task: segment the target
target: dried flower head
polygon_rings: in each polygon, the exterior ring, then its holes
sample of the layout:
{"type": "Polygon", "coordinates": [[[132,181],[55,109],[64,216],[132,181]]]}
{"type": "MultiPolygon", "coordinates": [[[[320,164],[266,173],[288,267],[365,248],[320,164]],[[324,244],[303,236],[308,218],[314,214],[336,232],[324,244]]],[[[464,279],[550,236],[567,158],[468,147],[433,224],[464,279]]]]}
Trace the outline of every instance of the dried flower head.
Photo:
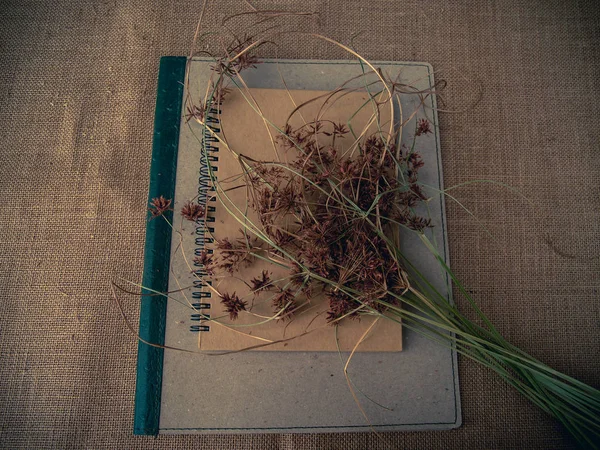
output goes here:
{"type": "Polygon", "coordinates": [[[204,206],[188,201],[181,210],[181,215],[186,219],[195,223],[198,219],[203,217],[206,211],[204,206]]]}
{"type": "Polygon", "coordinates": [[[239,312],[246,310],[247,303],[239,298],[235,292],[232,294],[225,293],[221,294],[221,302],[224,306],[227,313],[229,313],[230,320],[235,320],[239,317],[239,312]]]}
{"type": "Polygon", "coordinates": [[[333,133],[334,135],[343,136],[349,132],[349,131],[345,124],[341,123],[334,123],[333,126],[333,133]]]}
{"type": "Polygon", "coordinates": [[[293,262],[291,266],[290,275],[290,281],[294,286],[299,287],[303,285],[307,279],[306,275],[303,268],[297,263],[293,262]]]}
{"type": "Polygon", "coordinates": [[[188,105],[186,109],[187,113],[185,116],[187,123],[192,119],[196,120],[203,123],[206,115],[206,108],[202,104],[198,105],[188,105]]]}
{"type": "Polygon", "coordinates": [[[250,282],[255,295],[256,295],[261,291],[265,290],[269,290],[272,286],[271,277],[270,279],[270,274],[267,270],[263,270],[260,276],[251,279],[250,282]]]}
{"type": "Polygon", "coordinates": [[[274,296],[272,303],[274,308],[274,313],[278,314],[277,319],[280,320],[284,320],[288,319],[292,317],[295,304],[295,295],[293,291],[289,289],[280,289],[280,292],[274,296]]]}
{"type": "Polygon", "coordinates": [[[295,143],[292,138],[293,128],[290,124],[286,124],[283,129],[281,134],[278,134],[275,139],[284,149],[288,150],[295,147],[295,143]]]}
{"type": "Polygon", "coordinates": [[[202,266],[207,275],[212,276],[214,273],[214,261],[212,253],[211,255],[206,249],[201,251],[199,255],[195,257],[193,261],[195,266],[202,266]]]}
{"type": "MultiPolygon", "coordinates": [[[[226,54],[228,55],[217,60],[216,64],[210,66],[212,70],[221,75],[235,76],[237,72],[250,68],[254,68],[261,61],[249,51],[243,51],[252,44],[252,36],[245,35],[242,39],[235,37],[232,42],[227,48],[226,54]],[[238,56],[237,58],[231,61],[230,57],[238,56]],[[241,55],[236,56],[241,53],[241,55]]],[[[258,48],[260,44],[254,47],[254,49],[258,48]]]]}
{"type": "Polygon", "coordinates": [[[210,92],[212,92],[212,102],[217,104],[221,104],[224,100],[227,95],[232,91],[223,85],[223,78],[220,78],[216,85],[211,81],[210,92]]]}
{"type": "Polygon", "coordinates": [[[431,227],[431,220],[429,219],[425,219],[425,218],[414,215],[408,218],[408,227],[416,231],[422,232],[425,228],[431,227]]]}
{"type": "Polygon", "coordinates": [[[153,218],[163,215],[167,211],[171,210],[170,206],[173,201],[169,199],[165,199],[162,195],[159,197],[151,199],[149,210],[153,218]]]}
{"type": "Polygon", "coordinates": [[[328,293],[329,305],[329,310],[326,319],[328,323],[335,321],[337,321],[343,317],[357,317],[357,313],[352,311],[359,305],[353,302],[352,299],[342,292],[338,290],[328,293]]]}
{"type": "Polygon", "coordinates": [[[251,253],[251,249],[247,247],[246,243],[237,241],[232,242],[227,238],[222,239],[216,239],[215,246],[217,250],[219,250],[220,261],[216,265],[217,268],[223,269],[230,273],[232,273],[239,269],[240,265],[244,263],[246,264],[251,262],[255,258],[251,253]]]}
{"type": "Polygon", "coordinates": [[[240,56],[234,61],[234,65],[237,71],[239,72],[246,69],[251,68],[255,68],[261,62],[255,55],[251,55],[248,51],[240,56]]]}
{"type": "Polygon", "coordinates": [[[432,131],[430,126],[430,122],[426,119],[420,119],[418,120],[417,129],[415,135],[418,136],[422,136],[420,135],[431,133],[432,131]]]}

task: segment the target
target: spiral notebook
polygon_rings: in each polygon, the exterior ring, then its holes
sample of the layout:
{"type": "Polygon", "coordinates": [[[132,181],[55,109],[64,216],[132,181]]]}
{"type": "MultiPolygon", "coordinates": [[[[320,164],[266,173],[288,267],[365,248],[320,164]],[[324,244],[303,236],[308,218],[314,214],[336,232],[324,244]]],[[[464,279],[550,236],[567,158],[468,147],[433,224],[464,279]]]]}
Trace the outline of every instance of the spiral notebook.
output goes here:
{"type": "MultiPolygon", "coordinates": [[[[240,91],[233,90],[222,105],[208,113],[209,132],[190,119],[183,99],[204,94],[210,75],[211,60],[163,57],[160,64],[149,198],[163,197],[172,199],[175,212],[189,200],[207,206],[206,223],[184,221],[180,215],[168,212],[164,220],[148,220],[143,284],[147,292],[170,292],[169,297],[141,297],[140,336],[145,341],[185,350],[166,350],[139,342],[134,434],[367,431],[439,429],[458,427],[461,422],[455,352],[387,320],[378,321],[359,346],[348,371],[362,406],[358,407],[343,372],[345,359],[369,326],[369,319],[344,323],[335,335],[332,327],[327,327],[317,298],[302,317],[283,327],[278,320],[257,329],[239,318],[236,327],[221,326],[209,318],[226,316],[200,265],[195,267],[192,257],[211,247],[214,238],[235,238],[240,226],[217,200],[208,178],[209,170],[224,183],[234,178],[239,166],[222,144],[224,139],[232,148],[243,146],[255,159],[281,157],[270,143],[269,131],[240,91]],[[210,353],[237,350],[253,346],[256,342],[283,341],[249,351],[218,355],[210,353]],[[302,339],[284,339],[310,329],[302,339]],[[361,407],[369,417],[370,425],[364,418],[361,407]]],[[[313,61],[267,60],[243,75],[249,91],[269,121],[281,121],[295,106],[323,91],[330,91],[362,70],[360,63],[348,61],[313,61]]],[[[423,182],[441,189],[442,183],[435,97],[425,97],[425,110],[436,132],[423,141],[420,151],[426,163],[422,176],[423,182]]],[[[434,85],[431,66],[421,63],[383,63],[376,63],[392,78],[424,90],[434,85]]],[[[419,256],[419,267],[451,301],[449,282],[432,258],[422,254],[417,242],[399,234],[402,248],[409,256],[419,256]]],[[[434,194],[429,205],[439,248],[447,258],[443,197],[434,194]]],[[[337,110],[329,111],[329,120],[338,120],[367,99],[365,91],[348,94],[337,110]]],[[[407,95],[396,108],[394,117],[409,117],[423,97],[407,95]]],[[[246,287],[233,276],[212,287],[242,293],[246,287]]],[[[255,275],[263,269],[258,263],[239,278],[255,275]]],[[[356,124],[366,123],[367,118],[356,115],[356,124]]]]}

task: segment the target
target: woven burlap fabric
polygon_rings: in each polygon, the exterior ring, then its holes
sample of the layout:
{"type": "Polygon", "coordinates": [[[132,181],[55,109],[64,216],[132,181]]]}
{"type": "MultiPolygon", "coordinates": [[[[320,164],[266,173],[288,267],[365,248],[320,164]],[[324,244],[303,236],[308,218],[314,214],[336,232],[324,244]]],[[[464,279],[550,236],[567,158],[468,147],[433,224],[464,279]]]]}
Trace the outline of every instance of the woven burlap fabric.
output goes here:
{"type": "MultiPolygon", "coordinates": [[[[110,295],[109,282],[120,277],[138,283],[141,279],[158,56],[188,54],[201,5],[190,1],[26,1],[0,2],[0,193],[2,197],[0,271],[0,445],[6,448],[117,448],[348,449],[387,448],[374,434],[132,437],[137,342],[125,326],[110,295]]],[[[477,179],[492,179],[512,186],[531,199],[532,205],[507,188],[479,183],[451,192],[478,217],[480,224],[453,201],[447,205],[452,266],[502,333],[514,343],[555,368],[600,387],[599,273],[600,198],[599,111],[600,12],[595,1],[428,2],[424,1],[309,1],[295,2],[252,2],[257,8],[316,11],[320,16],[291,19],[287,27],[319,32],[347,43],[356,32],[365,31],[353,42],[358,51],[373,60],[425,60],[441,71],[437,77],[447,79],[446,108],[463,112],[440,114],[445,184],[449,186],[477,179]]],[[[563,429],[485,369],[464,358],[459,361],[464,425],[456,431],[384,434],[398,448],[446,449],[519,448],[571,448],[573,443],[563,429]]],[[[329,59],[347,57],[342,50],[324,42],[299,35],[286,37],[276,53],[279,57],[329,59]]],[[[205,23],[214,29],[224,15],[251,10],[245,2],[221,1],[207,9],[205,23]]],[[[139,313],[137,297],[123,298],[124,309],[135,325],[139,313]]],[[[264,47],[261,54],[276,57],[274,47],[264,47]]]]}

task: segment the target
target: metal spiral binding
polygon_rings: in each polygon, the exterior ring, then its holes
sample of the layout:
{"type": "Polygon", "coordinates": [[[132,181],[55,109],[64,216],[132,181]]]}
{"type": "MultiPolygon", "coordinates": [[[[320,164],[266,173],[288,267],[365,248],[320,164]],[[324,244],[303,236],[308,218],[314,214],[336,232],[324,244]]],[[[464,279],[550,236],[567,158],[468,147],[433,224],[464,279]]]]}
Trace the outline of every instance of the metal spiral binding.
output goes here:
{"type": "MultiPolygon", "coordinates": [[[[216,208],[208,203],[216,201],[216,197],[212,194],[215,190],[211,183],[210,172],[217,172],[218,168],[212,164],[218,162],[218,140],[211,132],[220,134],[220,122],[219,118],[220,110],[211,107],[206,116],[206,128],[203,134],[203,139],[200,157],[200,168],[198,182],[198,193],[197,200],[198,204],[206,208],[207,212],[206,217],[199,218],[196,223],[195,236],[195,256],[200,256],[206,248],[206,244],[212,243],[214,239],[206,235],[207,231],[212,234],[215,229],[207,224],[214,223],[215,219],[214,215],[216,208]]],[[[192,290],[192,298],[199,302],[191,304],[196,312],[190,315],[190,321],[200,322],[200,325],[190,325],[190,332],[210,332],[210,326],[202,323],[210,319],[210,315],[201,311],[211,308],[210,300],[212,293],[202,289],[207,285],[211,285],[210,280],[204,280],[207,274],[202,265],[195,261],[194,266],[198,268],[193,271],[195,277],[192,290]]],[[[206,249],[209,254],[213,253],[212,249],[206,249]]]]}

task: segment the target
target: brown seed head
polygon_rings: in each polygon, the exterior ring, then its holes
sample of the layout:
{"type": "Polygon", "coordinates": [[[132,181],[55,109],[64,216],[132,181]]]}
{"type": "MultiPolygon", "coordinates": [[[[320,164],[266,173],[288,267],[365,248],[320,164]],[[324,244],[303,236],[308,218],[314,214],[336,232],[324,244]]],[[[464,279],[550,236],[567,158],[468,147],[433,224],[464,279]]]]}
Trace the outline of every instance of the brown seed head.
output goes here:
{"type": "Polygon", "coordinates": [[[230,320],[235,320],[239,317],[239,312],[246,310],[247,303],[239,298],[235,292],[232,294],[225,293],[221,294],[221,302],[225,307],[226,312],[229,313],[230,320]]]}
{"type": "Polygon", "coordinates": [[[159,197],[153,198],[150,203],[150,208],[148,208],[153,218],[163,215],[167,211],[172,210],[170,207],[172,200],[166,199],[162,195],[159,197]]]}
{"type": "Polygon", "coordinates": [[[274,297],[272,303],[274,308],[274,312],[279,315],[277,320],[285,320],[289,318],[293,315],[293,311],[295,304],[295,296],[292,290],[288,288],[289,289],[282,290],[274,297]]]}
{"type": "Polygon", "coordinates": [[[431,129],[430,122],[426,119],[419,119],[417,125],[416,136],[420,136],[423,134],[427,134],[432,132],[431,129]]]}
{"type": "Polygon", "coordinates": [[[205,213],[205,208],[201,205],[191,202],[187,202],[181,210],[181,215],[188,220],[194,222],[203,217],[205,213]]]}
{"type": "Polygon", "coordinates": [[[271,281],[269,272],[267,270],[263,270],[260,276],[254,278],[250,280],[251,285],[255,295],[259,293],[260,291],[264,290],[268,290],[273,286],[271,281]]]}

